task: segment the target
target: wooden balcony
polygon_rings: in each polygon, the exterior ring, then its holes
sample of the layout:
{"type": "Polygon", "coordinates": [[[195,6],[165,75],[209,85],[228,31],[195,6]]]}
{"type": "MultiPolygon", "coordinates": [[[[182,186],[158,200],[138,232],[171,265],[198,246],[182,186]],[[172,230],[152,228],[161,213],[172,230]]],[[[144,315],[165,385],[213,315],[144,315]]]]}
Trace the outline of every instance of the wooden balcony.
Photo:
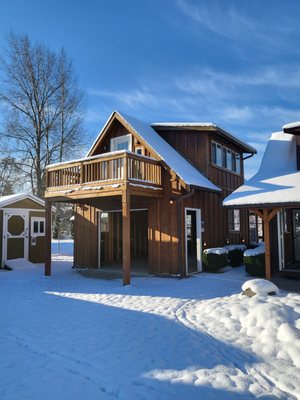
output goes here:
{"type": "Polygon", "coordinates": [[[46,185],[45,198],[60,196],[75,197],[79,196],[83,198],[83,194],[99,192],[114,192],[119,191],[126,187],[128,189],[160,193],[162,192],[162,168],[160,164],[157,160],[126,151],[117,151],[75,161],[67,162],[48,166],[46,172],[46,185]]]}

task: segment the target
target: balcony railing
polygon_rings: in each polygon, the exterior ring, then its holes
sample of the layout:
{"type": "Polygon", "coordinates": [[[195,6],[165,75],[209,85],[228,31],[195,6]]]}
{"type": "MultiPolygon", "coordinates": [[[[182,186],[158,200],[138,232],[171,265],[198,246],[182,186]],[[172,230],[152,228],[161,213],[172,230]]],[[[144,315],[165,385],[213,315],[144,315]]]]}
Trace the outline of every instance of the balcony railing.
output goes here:
{"type": "Polygon", "coordinates": [[[161,177],[162,173],[161,166],[157,160],[126,151],[118,151],[80,160],[48,166],[46,174],[46,189],[49,191],[62,188],[66,189],[88,185],[90,186],[102,184],[121,183],[126,181],[149,186],[160,187],[162,183],[161,177]]]}

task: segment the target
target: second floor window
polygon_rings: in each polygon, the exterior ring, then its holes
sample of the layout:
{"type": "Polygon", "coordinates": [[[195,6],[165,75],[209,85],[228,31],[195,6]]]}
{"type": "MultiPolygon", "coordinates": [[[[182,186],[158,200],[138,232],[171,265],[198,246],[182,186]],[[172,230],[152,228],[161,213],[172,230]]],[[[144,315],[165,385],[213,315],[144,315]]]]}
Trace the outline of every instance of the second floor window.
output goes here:
{"type": "Polygon", "coordinates": [[[110,143],[110,147],[111,147],[110,151],[127,150],[131,151],[132,149],[132,137],[129,133],[128,135],[124,135],[113,138],[111,138],[110,143]]]}
{"type": "Polygon", "coordinates": [[[241,172],[241,159],[240,154],[237,153],[215,142],[212,142],[212,164],[240,174],[241,172]]]}

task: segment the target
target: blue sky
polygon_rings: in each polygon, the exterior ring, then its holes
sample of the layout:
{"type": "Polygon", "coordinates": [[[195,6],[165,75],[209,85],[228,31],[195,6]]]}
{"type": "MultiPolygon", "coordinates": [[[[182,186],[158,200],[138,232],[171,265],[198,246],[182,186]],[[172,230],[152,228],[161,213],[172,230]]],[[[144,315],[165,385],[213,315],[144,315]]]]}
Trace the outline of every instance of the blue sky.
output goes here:
{"type": "Polygon", "coordinates": [[[9,31],[26,33],[34,40],[42,41],[54,49],[64,47],[73,60],[80,84],[86,91],[87,114],[85,123],[92,141],[113,109],[117,109],[150,122],[163,121],[204,121],[213,122],[253,145],[258,149],[260,155],[246,162],[246,175],[250,176],[257,170],[266,141],[272,132],[280,130],[283,124],[291,121],[300,120],[300,26],[299,22],[300,4],[299,0],[204,0],[68,0],[0,0],[0,52],[5,45],[4,36],[9,31]]]}

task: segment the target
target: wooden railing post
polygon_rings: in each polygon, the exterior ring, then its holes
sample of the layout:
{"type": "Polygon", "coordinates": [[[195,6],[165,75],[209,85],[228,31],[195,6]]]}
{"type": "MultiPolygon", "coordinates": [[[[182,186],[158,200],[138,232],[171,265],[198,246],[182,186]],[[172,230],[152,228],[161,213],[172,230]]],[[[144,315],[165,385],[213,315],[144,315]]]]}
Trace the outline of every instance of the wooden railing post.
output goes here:
{"type": "Polygon", "coordinates": [[[84,181],[84,165],[82,161],[80,164],[80,185],[83,185],[84,181]]]}
{"type": "Polygon", "coordinates": [[[45,264],[44,275],[46,276],[50,276],[51,274],[51,251],[52,223],[52,205],[50,201],[46,200],[45,205],[46,210],[45,215],[45,264]]]}

